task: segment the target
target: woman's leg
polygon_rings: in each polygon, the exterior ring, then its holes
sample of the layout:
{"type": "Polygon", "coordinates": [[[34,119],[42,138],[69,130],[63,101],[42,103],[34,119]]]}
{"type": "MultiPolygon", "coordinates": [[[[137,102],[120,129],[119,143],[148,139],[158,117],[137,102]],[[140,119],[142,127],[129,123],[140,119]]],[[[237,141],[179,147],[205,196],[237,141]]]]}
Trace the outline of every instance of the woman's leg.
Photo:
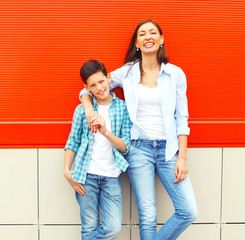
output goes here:
{"type": "Polygon", "coordinates": [[[189,176],[184,180],[174,185],[175,175],[175,166],[177,159],[177,153],[173,159],[167,162],[165,160],[165,148],[158,150],[158,160],[156,166],[156,172],[159,178],[164,186],[170,197],[173,203],[175,208],[175,212],[172,216],[162,227],[158,233],[155,239],[158,240],[174,240],[196,219],[197,215],[197,209],[196,202],[191,182],[189,176]]]}
{"type": "Polygon", "coordinates": [[[156,215],[155,192],[154,176],[155,172],[155,163],[153,157],[152,158],[154,150],[150,147],[143,144],[143,142],[137,141],[133,141],[127,159],[129,166],[127,170],[128,175],[130,179],[134,194],[139,216],[139,224],[140,236],[141,240],[153,240],[156,235],[156,227],[157,219],[156,215]]]}

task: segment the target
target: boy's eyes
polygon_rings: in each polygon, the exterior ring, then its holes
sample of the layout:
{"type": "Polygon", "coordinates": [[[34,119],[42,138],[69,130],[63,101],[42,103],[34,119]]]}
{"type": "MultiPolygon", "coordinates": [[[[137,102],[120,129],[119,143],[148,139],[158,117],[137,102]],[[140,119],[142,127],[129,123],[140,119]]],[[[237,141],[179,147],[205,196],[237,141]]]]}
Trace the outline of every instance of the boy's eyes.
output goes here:
{"type": "MultiPolygon", "coordinates": [[[[93,84],[89,86],[91,87],[91,88],[96,86],[97,85],[93,84]]],[[[100,80],[99,83],[102,83],[106,80],[100,80]]]]}

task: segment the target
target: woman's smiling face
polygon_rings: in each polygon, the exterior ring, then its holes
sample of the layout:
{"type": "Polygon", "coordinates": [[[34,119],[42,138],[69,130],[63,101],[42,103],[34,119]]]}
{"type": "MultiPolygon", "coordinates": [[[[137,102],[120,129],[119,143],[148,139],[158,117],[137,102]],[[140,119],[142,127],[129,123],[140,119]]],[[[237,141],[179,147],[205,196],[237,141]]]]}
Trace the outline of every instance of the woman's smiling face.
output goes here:
{"type": "Polygon", "coordinates": [[[161,44],[162,45],[164,41],[164,39],[162,35],[160,35],[159,31],[157,28],[153,23],[149,22],[144,24],[138,29],[136,42],[135,44],[137,48],[139,48],[142,54],[154,53],[158,53],[157,52],[159,48],[161,44]]]}

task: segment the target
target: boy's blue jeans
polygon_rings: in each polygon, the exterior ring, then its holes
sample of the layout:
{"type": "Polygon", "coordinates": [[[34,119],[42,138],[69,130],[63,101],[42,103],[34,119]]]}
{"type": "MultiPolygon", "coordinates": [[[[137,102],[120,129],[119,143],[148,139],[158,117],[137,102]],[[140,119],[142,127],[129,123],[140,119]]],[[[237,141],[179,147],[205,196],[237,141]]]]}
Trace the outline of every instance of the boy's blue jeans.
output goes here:
{"type": "Polygon", "coordinates": [[[115,239],[121,230],[122,218],[122,202],[120,181],[118,177],[117,178],[111,177],[106,177],[97,175],[87,174],[86,182],[83,185],[86,191],[85,195],[81,195],[76,192],[76,198],[80,207],[80,213],[82,228],[82,240],[94,240],[92,239],[101,240],[108,240],[115,239]],[[101,211],[101,226],[99,223],[99,207],[101,211]]]}
{"type": "Polygon", "coordinates": [[[184,180],[174,185],[175,175],[175,166],[178,155],[177,153],[172,160],[166,162],[165,155],[165,148],[166,140],[133,140],[127,158],[129,165],[127,170],[133,189],[139,216],[139,224],[141,240],[174,240],[197,218],[197,209],[196,202],[189,176],[184,180]],[[155,189],[155,185],[154,181],[155,177],[155,173],[156,173],[169,195],[175,208],[175,212],[162,227],[157,234],[156,230],[157,218],[156,212],[155,189]]]}

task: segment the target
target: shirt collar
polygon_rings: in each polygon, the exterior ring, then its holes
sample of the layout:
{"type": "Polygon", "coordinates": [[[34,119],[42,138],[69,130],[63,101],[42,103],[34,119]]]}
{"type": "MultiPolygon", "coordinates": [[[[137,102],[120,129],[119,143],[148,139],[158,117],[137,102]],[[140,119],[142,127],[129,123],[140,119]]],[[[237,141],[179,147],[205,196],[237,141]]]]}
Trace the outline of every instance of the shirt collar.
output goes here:
{"type": "Polygon", "coordinates": [[[160,71],[160,75],[164,70],[165,73],[170,74],[172,73],[171,66],[170,68],[171,65],[167,63],[167,64],[162,63],[161,66],[160,71]]]}
{"type": "MultiPolygon", "coordinates": [[[[163,73],[161,72],[165,72],[166,74],[170,74],[172,73],[171,66],[171,65],[167,63],[167,64],[162,63],[161,66],[160,70],[159,75],[163,73]]],[[[135,67],[134,73],[135,71],[136,75],[140,76],[140,67],[139,62],[135,62],[137,63],[131,65],[132,68],[135,67]]],[[[139,84],[140,82],[140,77],[137,80],[139,84]]]]}

